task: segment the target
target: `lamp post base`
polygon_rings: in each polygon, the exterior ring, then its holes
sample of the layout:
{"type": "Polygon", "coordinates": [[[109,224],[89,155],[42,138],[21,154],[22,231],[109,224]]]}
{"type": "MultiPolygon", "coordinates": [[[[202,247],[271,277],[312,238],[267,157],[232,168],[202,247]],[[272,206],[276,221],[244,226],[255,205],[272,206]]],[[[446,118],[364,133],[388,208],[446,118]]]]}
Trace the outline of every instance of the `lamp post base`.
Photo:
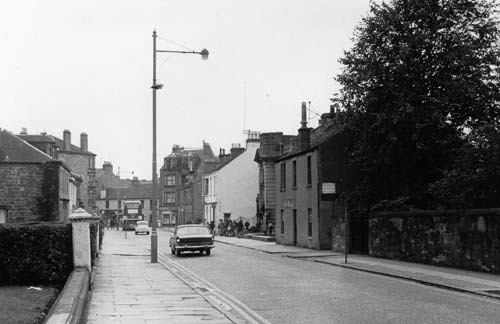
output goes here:
{"type": "Polygon", "coordinates": [[[158,261],[157,255],[158,253],[158,247],[157,232],[156,230],[152,230],[151,237],[151,263],[157,263],[158,261]]]}

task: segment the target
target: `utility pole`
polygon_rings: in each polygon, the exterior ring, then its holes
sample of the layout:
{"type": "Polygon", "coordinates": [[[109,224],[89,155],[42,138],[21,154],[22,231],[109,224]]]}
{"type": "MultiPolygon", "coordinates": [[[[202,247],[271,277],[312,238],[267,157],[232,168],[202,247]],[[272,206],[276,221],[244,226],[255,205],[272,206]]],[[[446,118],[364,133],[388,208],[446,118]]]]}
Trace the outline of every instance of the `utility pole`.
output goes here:
{"type": "Polygon", "coordinates": [[[156,41],[157,35],[155,29],[153,32],[153,87],[152,85],[153,92],[153,96],[152,100],[153,108],[152,115],[153,113],[153,139],[152,174],[152,207],[151,216],[152,222],[151,245],[151,263],[157,263],[157,210],[156,205],[157,199],[157,176],[156,172],[157,167],[156,138],[156,91],[158,87],[156,83],[156,41]]]}

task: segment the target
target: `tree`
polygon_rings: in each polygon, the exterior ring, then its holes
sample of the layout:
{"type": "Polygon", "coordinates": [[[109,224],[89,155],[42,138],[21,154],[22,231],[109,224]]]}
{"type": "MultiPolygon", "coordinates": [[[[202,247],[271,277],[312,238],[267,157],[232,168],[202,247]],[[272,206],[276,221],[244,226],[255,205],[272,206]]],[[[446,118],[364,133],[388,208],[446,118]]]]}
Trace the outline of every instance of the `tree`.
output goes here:
{"type": "Polygon", "coordinates": [[[455,161],[449,168],[445,170],[443,178],[430,185],[430,189],[434,196],[438,198],[439,207],[450,208],[473,208],[500,207],[500,129],[491,123],[475,129],[467,135],[467,140],[465,144],[459,151],[455,161]]]}
{"type": "Polygon", "coordinates": [[[428,207],[433,192],[429,190],[429,185],[441,179],[454,163],[468,139],[466,134],[487,122],[498,125],[500,118],[500,85],[499,80],[500,64],[499,31],[497,6],[493,1],[481,0],[395,0],[389,3],[371,4],[370,13],[356,29],[353,47],[345,52],[340,61],[343,65],[343,71],[337,78],[342,87],[336,101],[346,108],[348,119],[347,126],[356,134],[355,145],[351,148],[352,162],[361,170],[364,181],[361,188],[367,205],[372,205],[382,200],[404,200],[418,207],[428,207]]]}

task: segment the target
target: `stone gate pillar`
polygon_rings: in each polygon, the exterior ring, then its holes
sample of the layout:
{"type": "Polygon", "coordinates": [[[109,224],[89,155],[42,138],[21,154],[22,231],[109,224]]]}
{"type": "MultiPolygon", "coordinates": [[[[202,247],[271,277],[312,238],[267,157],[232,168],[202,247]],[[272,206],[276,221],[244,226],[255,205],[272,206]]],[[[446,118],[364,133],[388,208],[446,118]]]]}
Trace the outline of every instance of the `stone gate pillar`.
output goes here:
{"type": "Polygon", "coordinates": [[[72,234],[73,254],[74,268],[85,268],[91,271],[91,247],[90,228],[90,224],[93,220],[92,216],[82,208],[77,208],[69,217],[69,219],[72,224],[72,234]]]}

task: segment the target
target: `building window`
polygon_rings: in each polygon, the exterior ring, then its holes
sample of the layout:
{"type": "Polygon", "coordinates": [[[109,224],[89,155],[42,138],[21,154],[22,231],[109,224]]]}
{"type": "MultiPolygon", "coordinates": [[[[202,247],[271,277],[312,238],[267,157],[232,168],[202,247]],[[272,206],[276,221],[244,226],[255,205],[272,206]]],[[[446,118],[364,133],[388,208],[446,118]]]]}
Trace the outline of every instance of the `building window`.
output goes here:
{"type": "Polygon", "coordinates": [[[166,203],[168,204],[172,204],[176,202],[175,192],[166,192],[166,203]]]}
{"type": "Polygon", "coordinates": [[[281,190],[285,190],[286,188],[286,163],[284,162],[283,161],[280,165],[280,188],[281,190]]]}
{"type": "Polygon", "coordinates": [[[175,175],[167,175],[166,178],[166,185],[169,186],[175,186],[175,175]]]}
{"type": "Polygon", "coordinates": [[[109,209],[109,200],[106,200],[105,203],[105,208],[108,209],[109,209]]]}
{"type": "Polygon", "coordinates": [[[281,234],[284,234],[284,211],[282,208],[280,211],[280,228],[281,234]]]}
{"type": "Polygon", "coordinates": [[[204,178],[204,193],[207,197],[209,194],[209,178],[204,178]]]}
{"type": "Polygon", "coordinates": [[[7,219],[7,209],[5,208],[0,207],[0,224],[5,224],[7,219]]]}
{"type": "Polygon", "coordinates": [[[293,171],[292,178],[292,184],[293,188],[296,188],[297,184],[297,162],[295,159],[292,163],[292,173],[293,171]]]}
{"type": "Polygon", "coordinates": [[[311,185],[312,183],[312,170],[311,155],[307,156],[307,185],[311,185]]]}
{"type": "Polygon", "coordinates": [[[308,236],[311,237],[312,237],[312,208],[308,208],[307,210],[308,222],[308,236]]]}
{"type": "Polygon", "coordinates": [[[118,203],[117,208],[119,212],[121,209],[121,200],[118,200],[118,203]]]}

